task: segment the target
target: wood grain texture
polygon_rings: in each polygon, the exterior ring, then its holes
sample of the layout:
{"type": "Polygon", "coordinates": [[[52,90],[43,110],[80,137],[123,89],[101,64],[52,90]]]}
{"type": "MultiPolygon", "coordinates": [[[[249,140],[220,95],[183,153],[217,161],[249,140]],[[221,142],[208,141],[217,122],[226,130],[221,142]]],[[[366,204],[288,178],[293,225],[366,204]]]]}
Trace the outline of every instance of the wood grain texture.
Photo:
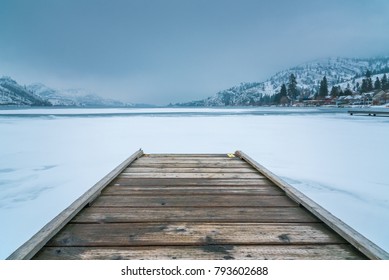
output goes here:
{"type": "Polygon", "coordinates": [[[194,208],[190,207],[170,208],[166,207],[156,208],[117,208],[89,207],[84,210],[71,221],[74,223],[121,223],[138,222],[142,223],[153,222],[157,222],[206,221],[251,222],[266,222],[270,223],[295,222],[319,222],[319,220],[303,209],[299,207],[263,208],[252,208],[246,207],[228,208],[222,207],[194,208]]]}
{"type": "Polygon", "coordinates": [[[48,244],[48,246],[82,246],[86,247],[93,246],[110,246],[114,247],[125,246],[159,246],[182,245],[200,246],[210,244],[216,245],[221,244],[241,245],[290,244],[336,244],[345,243],[345,241],[322,224],[310,223],[292,224],[288,223],[280,224],[254,223],[238,223],[148,223],[86,224],[69,224],[54,238],[48,244]]]}
{"type": "Polygon", "coordinates": [[[228,158],[228,154],[227,153],[221,154],[200,154],[202,153],[194,154],[158,154],[154,153],[152,154],[144,154],[143,159],[152,158],[157,158],[161,159],[168,158],[168,159],[175,158],[183,159],[198,158],[228,158]]]}
{"type": "Polygon", "coordinates": [[[165,173],[161,172],[149,173],[122,173],[116,178],[121,179],[144,178],[150,179],[151,178],[155,178],[178,179],[261,179],[265,177],[258,173],[174,173],[176,172],[170,173],[165,173]]]}
{"type": "Polygon", "coordinates": [[[89,196],[87,202],[78,207],[66,221],[44,238],[45,242],[40,244],[28,258],[43,259],[364,259],[365,256],[311,212],[315,212],[315,207],[311,208],[299,200],[302,196],[292,191],[277,178],[241,153],[236,153],[236,157],[230,157],[225,154],[145,154],[138,154],[129,162],[121,164],[114,173],[107,174],[99,185],[98,191],[89,196]]]}
{"type": "Polygon", "coordinates": [[[161,196],[164,195],[218,195],[222,194],[226,195],[230,195],[237,194],[235,195],[245,194],[269,196],[274,195],[284,195],[284,193],[278,188],[274,186],[141,186],[111,185],[104,189],[101,195],[117,195],[121,196],[128,195],[126,196],[157,195],[161,196]]]}
{"type": "Polygon", "coordinates": [[[163,167],[173,168],[177,167],[178,168],[210,168],[208,167],[217,168],[223,168],[227,169],[232,168],[244,168],[251,167],[246,162],[242,161],[232,161],[234,162],[227,161],[223,161],[207,162],[189,161],[160,162],[147,162],[140,160],[138,160],[131,165],[136,168],[141,167],[149,168],[147,167],[158,168],[165,168],[163,167]]]}
{"type": "Polygon", "coordinates": [[[137,196],[107,196],[107,195],[98,197],[92,204],[93,207],[162,207],[160,206],[169,207],[295,207],[299,205],[285,196],[278,196],[248,195],[227,195],[223,194],[207,195],[195,195],[179,195],[137,196]]]}
{"type": "Polygon", "coordinates": [[[117,178],[111,183],[115,185],[138,186],[227,186],[225,185],[234,186],[248,186],[269,185],[274,186],[276,185],[265,178],[255,179],[245,179],[241,178],[229,179],[225,179],[195,178],[145,178],[117,178]]]}
{"type": "Polygon", "coordinates": [[[162,246],[130,247],[46,247],[34,258],[43,260],[58,259],[56,260],[66,259],[81,260],[79,259],[122,260],[128,260],[132,259],[139,260],[173,260],[177,259],[200,260],[226,260],[233,259],[242,260],[246,259],[251,260],[341,260],[366,259],[367,258],[355,250],[351,245],[345,244],[330,244],[328,245],[265,245],[259,246],[225,245],[185,246],[162,246]]]}
{"type": "Polygon", "coordinates": [[[239,158],[232,158],[234,159],[228,158],[223,159],[213,158],[202,158],[204,159],[198,158],[170,158],[164,159],[152,158],[141,158],[137,164],[201,164],[209,166],[218,163],[226,165],[227,164],[233,165],[236,164],[236,165],[251,166],[239,158]]]}
{"type": "Polygon", "coordinates": [[[124,170],[123,173],[162,173],[160,172],[169,173],[259,173],[253,168],[249,167],[231,168],[209,167],[169,167],[163,166],[161,167],[131,167],[124,170]]]}

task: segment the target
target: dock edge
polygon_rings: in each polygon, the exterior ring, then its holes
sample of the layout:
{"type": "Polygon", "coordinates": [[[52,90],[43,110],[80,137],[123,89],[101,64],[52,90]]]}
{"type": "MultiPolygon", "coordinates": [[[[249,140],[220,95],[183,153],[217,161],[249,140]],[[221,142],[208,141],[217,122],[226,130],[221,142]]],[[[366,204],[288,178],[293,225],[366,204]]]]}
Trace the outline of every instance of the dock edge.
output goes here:
{"type": "Polygon", "coordinates": [[[24,260],[31,259],[46,243],[49,240],[56,234],[82,209],[94,200],[109,183],[130,164],[144,154],[141,148],[133,154],[104,177],[70,205],[48,223],[39,231],[9,256],[5,260],[24,260]]]}

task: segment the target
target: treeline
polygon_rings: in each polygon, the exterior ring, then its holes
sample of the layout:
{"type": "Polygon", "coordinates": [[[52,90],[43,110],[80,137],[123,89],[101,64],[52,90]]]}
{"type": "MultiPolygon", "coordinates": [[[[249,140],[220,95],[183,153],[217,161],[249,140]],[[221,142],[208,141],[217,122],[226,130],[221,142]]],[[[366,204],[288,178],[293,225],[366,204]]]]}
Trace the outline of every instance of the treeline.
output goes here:
{"type": "Polygon", "coordinates": [[[330,92],[326,76],[320,81],[318,90],[308,89],[303,89],[298,87],[296,76],[292,73],[289,77],[289,80],[287,84],[282,84],[280,91],[274,95],[270,96],[262,96],[259,101],[251,105],[292,105],[296,102],[301,102],[305,100],[322,100],[329,96],[332,98],[338,98],[336,97],[351,95],[355,93],[364,93],[371,92],[375,90],[389,90],[389,84],[387,74],[385,73],[380,80],[377,76],[375,81],[372,80],[372,71],[367,70],[361,84],[357,82],[353,91],[348,83],[346,89],[343,89],[339,86],[332,86],[330,92]]]}
{"type": "Polygon", "coordinates": [[[389,88],[388,77],[387,79],[386,72],[380,80],[377,76],[376,78],[374,82],[374,84],[371,77],[372,75],[371,71],[367,70],[365,77],[362,81],[362,83],[359,90],[359,87],[358,85],[359,92],[364,93],[369,92],[375,90],[388,90],[389,88]]]}

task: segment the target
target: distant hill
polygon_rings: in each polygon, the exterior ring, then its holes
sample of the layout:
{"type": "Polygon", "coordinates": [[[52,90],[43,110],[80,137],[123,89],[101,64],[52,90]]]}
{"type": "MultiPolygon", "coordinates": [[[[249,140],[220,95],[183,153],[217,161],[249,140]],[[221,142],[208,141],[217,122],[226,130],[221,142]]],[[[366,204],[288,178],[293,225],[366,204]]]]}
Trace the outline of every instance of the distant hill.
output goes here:
{"type": "MultiPolygon", "coordinates": [[[[389,57],[367,59],[353,58],[330,58],[318,60],[303,64],[277,73],[264,82],[256,82],[244,83],[221,91],[206,99],[175,104],[172,106],[239,106],[262,105],[270,105],[274,102],[276,94],[280,93],[283,83],[287,86],[291,75],[295,75],[298,96],[298,100],[315,99],[320,87],[320,83],[325,75],[328,83],[328,91],[334,86],[343,92],[347,89],[349,93],[361,93],[361,84],[368,69],[371,74],[372,83],[377,79],[381,79],[385,72],[389,77],[389,57]]],[[[50,88],[40,83],[24,86],[20,85],[10,77],[1,77],[0,82],[0,105],[35,106],[65,106],[88,107],[147,107],[151,105],[143,104],[130,104],[111,99],[106,99],[81,89],[58,90],[50,88]]]]}
{"type": "Polygon", "coordinates": [[[115,100],[111,99],[106,99],[81,89],[70,89],[61,91],[52,89],[40,83],[36,83],[31,85],[27,86],[27,89],[37,95],[47,100],[54,106],[66,106],[89,107],[116,107],[133,106],[133,104],[126,104],[120,101],[115,100]]]}
{"type": "Polygon", "coordinates": [[[16,81],[9,77],[2,77],[0,80],[0,105],[32,106],[65,106],[88,107],[135,107],[138,105],[126,103],[116,100],[103,98],[95,94],[89,93],[82,89],[56,90],[48,87],[41,83],[37,83],[26,86],[19,85],[16,81]]]}
{"type": "Polygon", "coordinates": [[[261,105],[275,95],[280,92],[282,84],[288,85],[290,75],[293,74],[296,78],[298,91],[306,97],[313,96],[319,92],[320,82],[325,75],[328,82],[329,91],[334,86],[339,86],[343,89],[348,88],[353,91],[357,91],[367,70],[371,71],[374,79],[381,74],[385,73],[389,74],[389,57],[382,57],[380,58],[361,59],[357,58],[331,58],[318,60],[303,64],[277,73],[264,82],[241,83],[241,84],[225,90],[220,91],[213,96],[202,100],[176,104],[176,106],[236,106],[261,105]]]}
{"type": "Polygon", "coordinates": [[[30,91],[25,87],[20,85],[15,81],[9,77],[2,77],[0,80],[0,105],[12,105],[35,106],[51,106],[51,103],[44,98],[30,91]]]}

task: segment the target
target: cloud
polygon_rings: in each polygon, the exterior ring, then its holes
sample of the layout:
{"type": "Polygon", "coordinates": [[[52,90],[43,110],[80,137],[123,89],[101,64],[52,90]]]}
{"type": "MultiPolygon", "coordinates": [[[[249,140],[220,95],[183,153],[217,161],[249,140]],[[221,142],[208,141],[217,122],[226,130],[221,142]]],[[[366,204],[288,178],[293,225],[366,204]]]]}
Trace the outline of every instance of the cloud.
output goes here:
{"type": "Polygon", "coordinates": [[[256,1],[250,0],[234,1],[206,0],[180,1],[176,0],[158,1],[147,0],[141,1],[47,1],[39,0],[33,1],[6,1],[0,13],[0,62],[2,74],[11,75],[25,83],[40,81],[54,87],[86,87],[100,94],[141,102],[164,104],[171,102],[203,98],[225,88],[246,81],[263,81],[279,70],[317,58],[329,56],[373,56],[387,53],[389,38],[386,34],[389,27],[389,5],[387,1],[307,1],[256,1]]]}

